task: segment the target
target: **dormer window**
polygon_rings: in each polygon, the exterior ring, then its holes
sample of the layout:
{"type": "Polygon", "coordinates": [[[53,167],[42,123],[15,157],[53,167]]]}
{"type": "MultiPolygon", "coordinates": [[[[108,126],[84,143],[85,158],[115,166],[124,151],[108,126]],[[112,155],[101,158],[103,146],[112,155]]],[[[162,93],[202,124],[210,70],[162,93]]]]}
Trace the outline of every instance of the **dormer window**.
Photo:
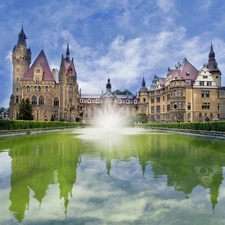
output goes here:
{"type": "Polygon", "coordinates": [[[130,102],[128,98],[126,101],[127,104],[130,104],[128,103],[130,102]]]}
{"type": "Polygon", "coordinates": [[[36,69],[36,73],[40,73],[40,69],[36,69]]]}

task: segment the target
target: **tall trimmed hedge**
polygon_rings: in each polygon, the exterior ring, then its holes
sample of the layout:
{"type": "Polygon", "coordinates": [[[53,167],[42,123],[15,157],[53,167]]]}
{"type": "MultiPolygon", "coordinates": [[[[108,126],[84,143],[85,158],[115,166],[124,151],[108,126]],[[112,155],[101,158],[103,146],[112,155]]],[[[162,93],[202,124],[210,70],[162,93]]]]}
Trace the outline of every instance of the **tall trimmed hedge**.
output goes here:
{"type": "Polygon", "coordinates": [[[223,121],[219,121],[215,122],[194,122],[176,123],[152,123],[142,124],[141,126],[152,128],[167,128],[184,129],[197,130],[212,131],[225,132],[225,122],[223,121]]]}
{"type": "Polygon", "coordinates": [[[47,121],[37,121],[19,120],[0,120],[0,130],[16,130],[25,129],[44,128],[51,128],[68,127],[72,127],[79,126],[79,123],[75,122],[65,122],[47,121]]]}

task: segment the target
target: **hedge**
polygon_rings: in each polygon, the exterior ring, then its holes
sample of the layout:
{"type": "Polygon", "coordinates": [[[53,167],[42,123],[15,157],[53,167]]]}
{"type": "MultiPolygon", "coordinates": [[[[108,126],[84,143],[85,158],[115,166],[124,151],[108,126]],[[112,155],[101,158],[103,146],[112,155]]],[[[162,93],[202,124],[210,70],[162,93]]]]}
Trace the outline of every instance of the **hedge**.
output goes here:
{"type": "Polygon", "coordinates": [[[138,125],[140,126],[152,128],[169,128],[182,129],[199,130],[208,131],[212,131],[225,132],[225,122],[223,121],[218,121],[216,122],[193,122],[175,123],[149,123],[138,125]]]}
{"type": "Polygon", "coordinates": [[[44,128],[51,128],[68,127],[72,127],[79,126],[79,123],[77,122],[65,122],[47,121],[41,121],[15,120],[0,120],[0,130],[20,130],[25,129],[44,128]]]}

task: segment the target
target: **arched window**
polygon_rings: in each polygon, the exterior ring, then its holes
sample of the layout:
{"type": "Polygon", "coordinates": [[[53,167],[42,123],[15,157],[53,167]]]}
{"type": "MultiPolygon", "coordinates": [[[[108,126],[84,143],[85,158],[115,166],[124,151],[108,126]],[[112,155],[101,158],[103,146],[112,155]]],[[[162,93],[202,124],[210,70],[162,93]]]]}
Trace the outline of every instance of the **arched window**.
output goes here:
{"type": "Polygon", "coordinates": [[[72,103],[72,99],[70,98],[68,103],[71,107],[72,103]]]}
{"type": "Polygon", "coordinates": [[[39,98],[39,105],[44,105],[44,98],[45,97],[41,96],[39,98]]]}
{"type": "Polygon", "coordinates": [[[46,87],[46,91],[47,93],[49,89],[47,85],[46,87]]]}
{"type": "Polygon", "coordinates": [[[54,106],[59,106],[59,100],[56,96],[54,99],[54,106]]]}
{"type": "Polygon", "coordinates": [[[35,96],[33,96],[31,101],[33,105],[36,105],[37,103],[37,97],[35,96]]]}
{"type": "Polygon", "coordinates": [[[178,96],[177,95],[177,90],[174,90],[174,97],[178,96]]]}
{"type": "Polygon", "coordinates": [[[41,92],[41,88],[42,87],[38,86],[38,91],[41,92]]]}
{"type": "Polygon", "coordinates": [[[30,86],[27,86],[27,90],[29,93],[30,89],[30,86]]]}

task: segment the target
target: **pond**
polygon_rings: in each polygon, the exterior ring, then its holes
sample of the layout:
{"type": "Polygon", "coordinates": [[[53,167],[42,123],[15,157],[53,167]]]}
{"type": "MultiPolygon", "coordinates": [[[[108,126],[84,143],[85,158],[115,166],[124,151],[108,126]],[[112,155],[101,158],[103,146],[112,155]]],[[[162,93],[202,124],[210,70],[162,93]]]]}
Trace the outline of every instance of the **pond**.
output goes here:
{"type": "Polygon", "coordinates": [[[91,128],[77,128],[66,130],[0,139],[0,224],[83,224],[87,225],[116,224],[164,224],[186,224],[224,224],[225,200],[225,140],[182,134],[169,133],[138,128],[126,128],[107,131],[91,128]]]}

